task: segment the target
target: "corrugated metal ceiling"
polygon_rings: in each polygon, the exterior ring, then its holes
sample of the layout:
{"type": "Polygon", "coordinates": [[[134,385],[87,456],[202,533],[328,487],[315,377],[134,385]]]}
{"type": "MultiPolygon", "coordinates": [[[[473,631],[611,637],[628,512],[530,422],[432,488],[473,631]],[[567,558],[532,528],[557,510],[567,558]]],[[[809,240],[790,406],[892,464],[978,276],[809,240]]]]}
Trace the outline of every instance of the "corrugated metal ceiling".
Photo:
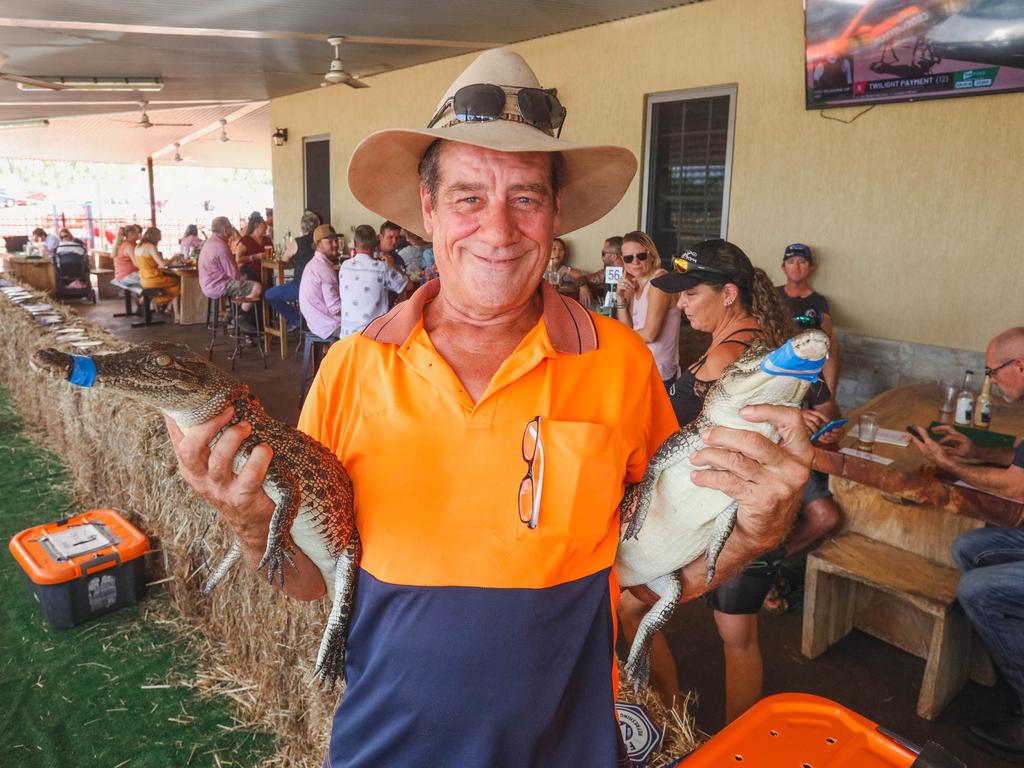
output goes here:
{"type": "MultiPolygon", "coordinates": [[[[195,108],[195,102],[243,101],[254,102],[318,87],[334,53],[325,38],[340,34],[350,38],[340,51],[347,71],[372,79],[372,73],[412,66],[481,48],[501,45],[681,5],[696,0],[446,0],[442,4],[414,0],[303,0],[279,2],[127,0],[112,7],[108,2],[60,2],[53,0],[7,0],[0,9],[0,51],[8,56],[3,72],[30,76],[125,77],[161,77],[166,85],[160,93],[148,94],[153,122],[197,122],[230,114],[237,106],[195,108]]],[[[69,152],[80,158],[133,162],[187,134],[191,129],[141,129],[90,116],[135,110],[135,94],[60,92],[27,93],[0,79],[0,120],[41,117],[54,119],[48,129],[0,131],[0,156],[64,157],[69,152]]],[[[236,130],[255,144],[252,154],[221,146],[222,157],[245,167],[269,167],[269,110],[258,110],[237,121],[236,130]]],[[[189,152],[199,163],[207,164],[204,151],[189,152]]]]}

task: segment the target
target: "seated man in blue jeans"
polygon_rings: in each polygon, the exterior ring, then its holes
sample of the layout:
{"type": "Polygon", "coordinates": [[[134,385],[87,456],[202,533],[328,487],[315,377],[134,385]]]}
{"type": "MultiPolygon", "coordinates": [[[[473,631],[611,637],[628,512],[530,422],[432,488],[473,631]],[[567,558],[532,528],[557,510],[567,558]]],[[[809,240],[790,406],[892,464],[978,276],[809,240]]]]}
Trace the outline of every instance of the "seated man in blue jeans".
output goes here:
{"type": "Polygon", "coordinates": [[[280,260],[293,263],[294,274],[291,280],[267,289],[265,297],[271,308],[285,319],[288,331],[293,331],[300,326],[301,316],[297,306],[299,299],[299,288],[303,271],[315,254],[313,239],[313,232],[320,223],[319,217],[307,212],[300,221],[301,235],[296,237],[287,247],[280,260]]]}
{"type": "MultiPolygon", "coordinates": [[[[963,573],[958,586],[958,598],[967,615],[985,643],[994,661],[1020,700],[1024,703],[1024,529],[984,528],[963,533],[953,544],[953,557],[963,573]]],[[[913,443],[935,464],[975,487],[1013,499],[1024,500],[1024,441],[1013,448],[980,448],[951,427],[940,426],[934,429],[943,435],[939,442],[932,440],[924,429],[917,428],[913,443]],[[968,458],[1002,466],[994,467],[964,463],[968,458]]],[[[988,345],[985,358],[986,374],[1010,403],[1024,401],[1024,327],[1016,327],[997,335],[988,345]]],[[[986,750],[1011,760],[1024,760],[1024,718],[1019,712],[1009,719],[978,723],[970,727],[972,740],[986,750]]]]}

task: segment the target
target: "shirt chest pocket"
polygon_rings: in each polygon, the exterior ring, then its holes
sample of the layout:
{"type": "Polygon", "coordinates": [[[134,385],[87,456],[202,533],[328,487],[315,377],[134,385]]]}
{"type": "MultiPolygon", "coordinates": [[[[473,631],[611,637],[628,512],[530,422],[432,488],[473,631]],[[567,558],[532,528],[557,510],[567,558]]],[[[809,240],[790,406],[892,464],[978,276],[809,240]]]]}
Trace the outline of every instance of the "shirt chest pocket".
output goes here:
{"type": "Polygon", "coordinates": [[[621,498],[624,476],[624,464],[621,454],[621,428],[599,424],[541,419],[540,443],[533,466],[534,487],[539,489],[540,503],[536,529],[520,524],[518,538],[568,538],[595,542],[603,540],[617,520],[616,509],[621,498]]]}

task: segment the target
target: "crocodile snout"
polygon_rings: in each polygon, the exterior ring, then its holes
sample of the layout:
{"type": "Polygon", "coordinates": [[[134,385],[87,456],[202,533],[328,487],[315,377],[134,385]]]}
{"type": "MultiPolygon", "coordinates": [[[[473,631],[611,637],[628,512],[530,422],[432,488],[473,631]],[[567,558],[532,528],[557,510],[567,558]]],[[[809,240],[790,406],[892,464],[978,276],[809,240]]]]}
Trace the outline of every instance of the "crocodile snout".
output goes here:
{"type": "Polygon", "coordinates": [[[70,378],[73,368],[73,360],[72,356],[52,348],[37,349],[31,356],[31,364],[33,369],[66,379],[70,378]]]}

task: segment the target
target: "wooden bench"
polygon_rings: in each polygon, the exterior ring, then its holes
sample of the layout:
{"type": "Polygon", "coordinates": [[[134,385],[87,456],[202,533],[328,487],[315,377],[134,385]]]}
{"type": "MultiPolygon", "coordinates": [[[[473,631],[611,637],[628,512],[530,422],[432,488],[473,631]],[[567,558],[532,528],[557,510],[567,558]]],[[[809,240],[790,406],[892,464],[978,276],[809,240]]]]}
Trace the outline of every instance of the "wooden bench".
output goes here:
{"type": "Polygon", "coordinates": [[[920,717],[931,720],[935,718],[963,686],[969,676],[972,627],[955,597],[959,573],[956,569],[937,564],[921,556],[855,533],[845,533],[826,543],[808,556],[807,564],[801,651],[805,657],[814,658],[847,635],[855,627],[927,661],[916,710],[920,717]]]}
{"type": "Polygon", "coordinates": [[[125,305],[125,313],[115,313],[113,317],[131,317],[137,313],[132,306],[132,295],[139,297],[143,310],[144,320],[132,322],[130,327],[139,327],[163,324],[163,320],[153,320],[152,298],[164,294],[161,288],[151,288],[145,289],[138,285],[127,284],[117,280],[111,280],[109,284],[123,290],[125,305]]]}
{"type": "Polygon", "coordinates": [[[90,270],[90,274],[96,276],[97,284],[97,291],[100,299],[104,299],[117,298],[117,291],[116,287],[112,285],[114,269],[95,268],[90,270]]]}

